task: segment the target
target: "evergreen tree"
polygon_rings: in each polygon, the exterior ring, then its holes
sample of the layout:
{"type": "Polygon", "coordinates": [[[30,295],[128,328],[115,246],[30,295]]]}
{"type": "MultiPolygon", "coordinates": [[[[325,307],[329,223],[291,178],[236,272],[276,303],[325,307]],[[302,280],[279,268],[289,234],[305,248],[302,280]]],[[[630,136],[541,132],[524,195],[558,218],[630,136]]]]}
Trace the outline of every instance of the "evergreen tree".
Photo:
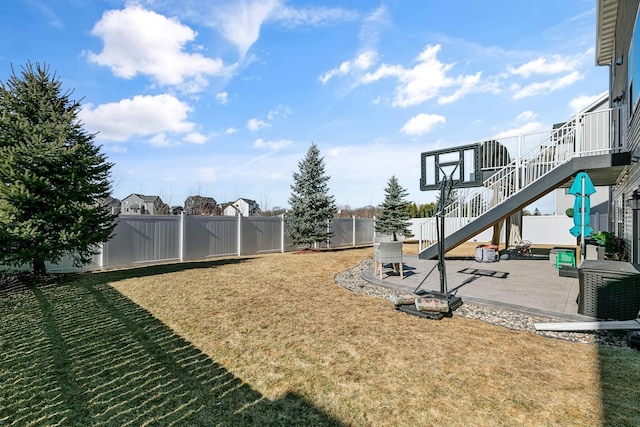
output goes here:
{"type": "Polygon", "coordinates": [[[21,77],[13,71],[6,83],[0,82],[0,264],[16,266],[31,264],[35,274],[45,274],[45,262],[56,262],[66,255],[71,255],[76,265],[86,264],[97,251],[96,244],[108,240],[113,229],[115,216],[99,202],[108,198],[110,191],[109,173],[112,165],[93,143],[94,135],[85,132],[78,119],[80,103],[71,99],[71,91],[62,92],[61,83],[55,74],[51,75],[48,66],[28,63],[22,70],[21,77]]]}
{"type": "Polygon", "coordinates": [[[328,230],[328,221],[337,213],[334,198],[328,194],[328,181],[330,177],[325,174],[324,162],[316,145],[312,143],[304,159],[298,163],[299,172],[293,174],[294,183],[291,187],[292,191],[289,201],[291,208],[285,216],[287,228],[287,234],[292,240],[294,245],[303,244],[310,246],[314,243],[326,241],[333,235],[328,230]]]}
{"type": "Polygon", "coordinates": [[[408,191],[398,184],[398,180],[392,175],[385,190],[385,199],[380,207],[379,215],[375,223],[375,231],[379,233],[392,235],[395,242],[397,239],[397,234],[401,234],[406,237],[412,237],[413,235],[409,228],[411,224],[409,220],[410,216],[407,207],[410,204],[405,199],[408,195],[408,191]]]}

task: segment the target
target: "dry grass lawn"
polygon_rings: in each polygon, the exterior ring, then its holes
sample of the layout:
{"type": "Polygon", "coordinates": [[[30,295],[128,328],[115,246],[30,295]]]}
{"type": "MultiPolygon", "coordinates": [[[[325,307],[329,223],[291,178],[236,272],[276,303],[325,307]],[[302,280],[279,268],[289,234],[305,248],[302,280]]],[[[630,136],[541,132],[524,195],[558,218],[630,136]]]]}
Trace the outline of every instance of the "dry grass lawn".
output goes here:
{"type": "Polygon", "coordinates": [[[372,253],[371,247],[302,255],[289,253],[246,257],[232,263],[214,263],[208,268],[196,268],[156,275],[131,278],[111,283],[117,290],[144,308],[227,370],[267,398],[275,400],[288,395],[295,395],[333,419],[347,425],[403,426],[414,425],[480,426],[523,425],[599,426],[614,420],[616,425],[630,425],[637,411],[632,403],[619,419],[608,406],[620,399],[622,408],[638,397],[638,374],[620,376],[611,380],[601,378],[605,356],[636,366],[640,359],[631,349],[609,354],[596,346],[572,343],[511,330],[455,316],[438,321],[422,319],[394,310],[389,301],[350,292],[334,283],[336,273],[355,266],[372,253]]]}

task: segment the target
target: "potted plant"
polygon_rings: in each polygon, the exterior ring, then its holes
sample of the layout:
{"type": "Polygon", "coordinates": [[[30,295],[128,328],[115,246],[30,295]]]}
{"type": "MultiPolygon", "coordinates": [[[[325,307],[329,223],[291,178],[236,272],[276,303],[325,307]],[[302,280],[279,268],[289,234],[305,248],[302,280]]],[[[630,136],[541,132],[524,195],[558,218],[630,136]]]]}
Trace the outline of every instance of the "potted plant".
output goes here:
{"type": "Polygon", "coordinates": [[[604,248],[605,258],[606,260],[625,261],[627,257],[624,240],[616,236],[614,232],[599,231],[598,233],[592,234],[586,243],[602,247],[604,248]]]}

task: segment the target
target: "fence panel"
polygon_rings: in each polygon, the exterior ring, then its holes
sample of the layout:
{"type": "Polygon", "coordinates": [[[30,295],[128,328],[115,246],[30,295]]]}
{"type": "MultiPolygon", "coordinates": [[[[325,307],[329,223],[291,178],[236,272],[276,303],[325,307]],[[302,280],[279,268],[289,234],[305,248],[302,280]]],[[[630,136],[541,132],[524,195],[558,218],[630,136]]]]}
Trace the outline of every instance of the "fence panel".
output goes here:
{"type": "Polygon", "coordinates": [[[176,216],[120,216],[114,231],[114,237],[104,245],[104,266],[109,268],[131,265],[139,263],[180,260],[180,217],[176,216]]]}
{"type": "Polygon", "coordinates": [[[277,252],[281,251],[282,242],[283,222],[280,217],[242,217],[241,228],[242,243],[241,248],[242,254],[252,254],[270,252],[277,252]]]}
{"type": "Polygon", "coordinates": [[[330,247],[334,247],[349,246],[353,244],[353,218],[333,218],[330,223],[330,228],[333,233],[333,235],[330,239],[329,243],[330,247]]]}
{"type": "Polygon", "coordinates": [[[363,218],[361,219],[355,219],[355,244],[360,245],[372,243],[373,239],[375,219],[363,218]]]}
{"type": "Polygon", "coordinates": [[[184,249],[183,258],[187,260],[200,259],[211,257],[233,255],[237,254],[238,247],[237,224],[238,220],[237,217],[212,216],[192,216],[184,215],[184,240],[183,245],[184,249]]]}
{"type": "MultiPolygon", "coordinates": [[[[284,241],[284,250],[289,251],[304,249],[306,245],[292,246],[292,241],[286,235],[284,223],[280,217],[240,217],[240,245],[238,239],[238,217],[219,216],[211,217],[186,216],[120,216],[117,220],[113,238],[102,245],[102,253],[93,257],[92,263],[79,269],[72,265],[71,257],[66,257],[56,264],[47,264],[47,270],[53,272],[66,272],[85,271],[124,267],[147,263],[202,259],[210,257],[236,255],[239,250],[241,254],[249,254],[282,251],[284,241]]],[[[373,242],[374,219],[340,219],[331,220],[331,227],[335,234],[330,243],[331,246],[351,246],[354,242],[354,223],[356,246],[373,242]]],[[[30,270],[28,265],[21,268],[8,270],[30,270]]],[[[0,269],[8,269],[1,265],[0,269]]]]}

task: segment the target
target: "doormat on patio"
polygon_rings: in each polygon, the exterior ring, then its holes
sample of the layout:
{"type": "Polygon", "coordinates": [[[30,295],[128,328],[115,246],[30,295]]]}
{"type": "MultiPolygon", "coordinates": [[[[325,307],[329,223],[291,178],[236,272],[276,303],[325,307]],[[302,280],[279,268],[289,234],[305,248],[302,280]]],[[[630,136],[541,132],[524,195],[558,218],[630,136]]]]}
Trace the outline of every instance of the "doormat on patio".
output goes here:
{"type": "Polygon", "coordinates": [[[489,270],[470,268],[466,268],[458,271],[460,273],[482,276],[493,277],[503,279],[507,279],[509,272],[502,272],[489,270]]]}

